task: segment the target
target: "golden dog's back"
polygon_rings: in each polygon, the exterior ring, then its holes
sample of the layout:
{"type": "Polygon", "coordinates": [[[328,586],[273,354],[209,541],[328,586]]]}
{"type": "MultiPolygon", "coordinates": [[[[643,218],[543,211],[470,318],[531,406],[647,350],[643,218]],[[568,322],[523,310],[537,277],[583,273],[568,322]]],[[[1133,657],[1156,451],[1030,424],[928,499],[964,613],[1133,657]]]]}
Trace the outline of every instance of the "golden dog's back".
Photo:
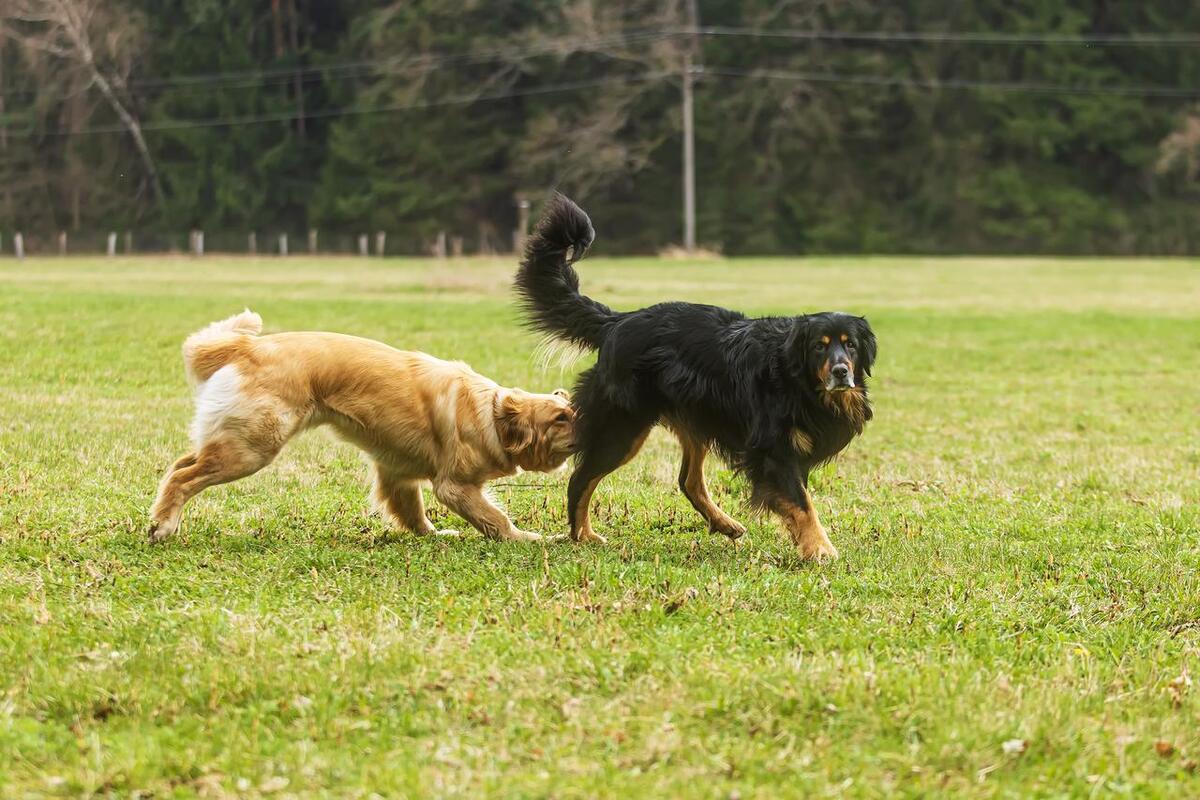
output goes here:
{"type": "Polygon", "coordinates": [[[372,339],[327,332],[287,332],[260,336],[261,318],[248,311],[209,326],[187,338],[184,347],[185,366],[197,390],[197,413],[192,435],[198,445],[227,419],[243,417],[271,421],[277,431],[262,430],[272,438],[287,438],[305,428],[330,423],[343,437],[378,457],[411,462],[415,472],[428,470],[461,445],[464,437],[477,443],[492,435],[491,400],[499,386],[461,362],[445,361],[421,352],[400,350],[372,339]]]}
{"type": "Polygon", "coordinates": [[[197,394],[192,430],[193,449],[177,460],[164,478],[151,511],[150,539],[158,542],[177,531],[184,504],[207,487],[244,478],[268,465],[292,437],[309,427],[326,424],[366,452],[372,463],[376,500],[396,524],[424,534],[436,530],[422,508],[421,483],[429,480],[439,500],[483,533],[495,539],[533,541],[542,537],[520,529],[482,492],[485,481],[525,469],[547,471],[560,467],[573,449],[573,414],[564,393],[541,395],[501,387],[459,362],[444,361],[422,353],[398,350],[380,342],[334,333],[302,332],[261,336],[262,319],[248,310],[191,334],[183,345],[184,364],[197,394]]]}

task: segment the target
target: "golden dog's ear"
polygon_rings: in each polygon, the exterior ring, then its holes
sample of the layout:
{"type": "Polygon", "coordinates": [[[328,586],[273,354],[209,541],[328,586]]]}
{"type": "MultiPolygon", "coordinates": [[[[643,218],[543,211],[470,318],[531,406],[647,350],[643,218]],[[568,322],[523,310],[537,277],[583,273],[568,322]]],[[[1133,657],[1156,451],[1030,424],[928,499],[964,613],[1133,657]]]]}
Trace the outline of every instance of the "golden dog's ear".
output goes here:
{"type": "Polygon", "coordinates": [[[502,446],[507,453],[516,453],[526,449],[533,443],[534,431],[528,414],[525,413],[525,403],[508,393],[501,402],[496,412],[496,430],[502,446]]]}
{"type": "Polygon", "coordinates": [[[570,400],[570,396],[568,390],[561,388],[557,388],[559,389],[554,390],[553,395],[561,398],[568,401],[570,400]]]}

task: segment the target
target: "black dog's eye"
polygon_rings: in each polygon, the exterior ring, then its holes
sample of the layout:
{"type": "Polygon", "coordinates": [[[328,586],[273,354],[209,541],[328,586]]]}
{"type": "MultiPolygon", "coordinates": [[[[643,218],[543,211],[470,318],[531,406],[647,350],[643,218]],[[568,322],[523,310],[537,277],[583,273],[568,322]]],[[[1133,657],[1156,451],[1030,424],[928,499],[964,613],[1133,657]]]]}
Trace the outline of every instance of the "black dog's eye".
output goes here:
{"type": "Polygon", "coordinates": [[[824,350],[826,348],[826,344],[819,341],[814,343],[813,348],[814,350],[819,352],[824,350]]]}
{"type": "Polygon", "coordinates": [[[844,344],[845,348],[850,351],[854,351],[856,349],[856,345],[851,341],[846,341],[844,344]]]}

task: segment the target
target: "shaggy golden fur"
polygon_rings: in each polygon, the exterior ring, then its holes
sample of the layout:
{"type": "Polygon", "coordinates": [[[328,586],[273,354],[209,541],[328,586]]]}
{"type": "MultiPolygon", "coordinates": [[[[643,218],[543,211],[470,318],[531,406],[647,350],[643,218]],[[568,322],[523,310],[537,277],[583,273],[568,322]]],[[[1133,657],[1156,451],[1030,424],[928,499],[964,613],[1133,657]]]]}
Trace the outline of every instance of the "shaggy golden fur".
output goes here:
{"type": "Polygon", "coordinates": [[[375,341],[332,333],[298,332],[261,336],[262,318],[248,310],[191,335],[182,346],[186,372],[196,391],[196,414],[191,430],[194,449],[179,459],[164,476],[151,512],[150,539],[158,542],[177,530],[184,504],[205,488],[248,476],[267,466],[290,439],[305,429],[327,424],[366,453],[372,463],[376,500],[394,523],[420,533],[436,532],[424,511],[421,488],[428,480],[440,501],[490,538],[509,540],[538,540],[539,534],[519,530],[482,490],[486,481],[522,470],[549,471],[560,467],[573,449],[574,414],[563,391],[542,395],[501,387],[459,362],[445,362],[422,353],[401,351],[375,341]]]}

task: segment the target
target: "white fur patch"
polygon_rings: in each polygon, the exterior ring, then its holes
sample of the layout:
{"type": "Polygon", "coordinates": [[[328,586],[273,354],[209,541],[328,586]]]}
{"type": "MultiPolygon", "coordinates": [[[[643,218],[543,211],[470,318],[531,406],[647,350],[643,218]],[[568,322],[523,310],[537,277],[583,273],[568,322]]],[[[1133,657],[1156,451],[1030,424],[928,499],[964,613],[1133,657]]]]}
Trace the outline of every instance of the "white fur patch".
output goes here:
{"type": "Polygon", "coordinates": [[[231,415],[240,405],[242,377],[234,365],[226,365],[215,372],[205,381],[198,385],[196,393],[196,410],[190,433],[194,446],[198,449],[220,428],[225,419],[231,415]]]}
{"type": "Polygon", "coordinates": [[[551,336],[547,336],[540,341],[534,351],[533,357],[534,363],[542,370],[557,367],[561,374],[589,353],[589,349],[570,342],[566,342],[551,336]]]}

